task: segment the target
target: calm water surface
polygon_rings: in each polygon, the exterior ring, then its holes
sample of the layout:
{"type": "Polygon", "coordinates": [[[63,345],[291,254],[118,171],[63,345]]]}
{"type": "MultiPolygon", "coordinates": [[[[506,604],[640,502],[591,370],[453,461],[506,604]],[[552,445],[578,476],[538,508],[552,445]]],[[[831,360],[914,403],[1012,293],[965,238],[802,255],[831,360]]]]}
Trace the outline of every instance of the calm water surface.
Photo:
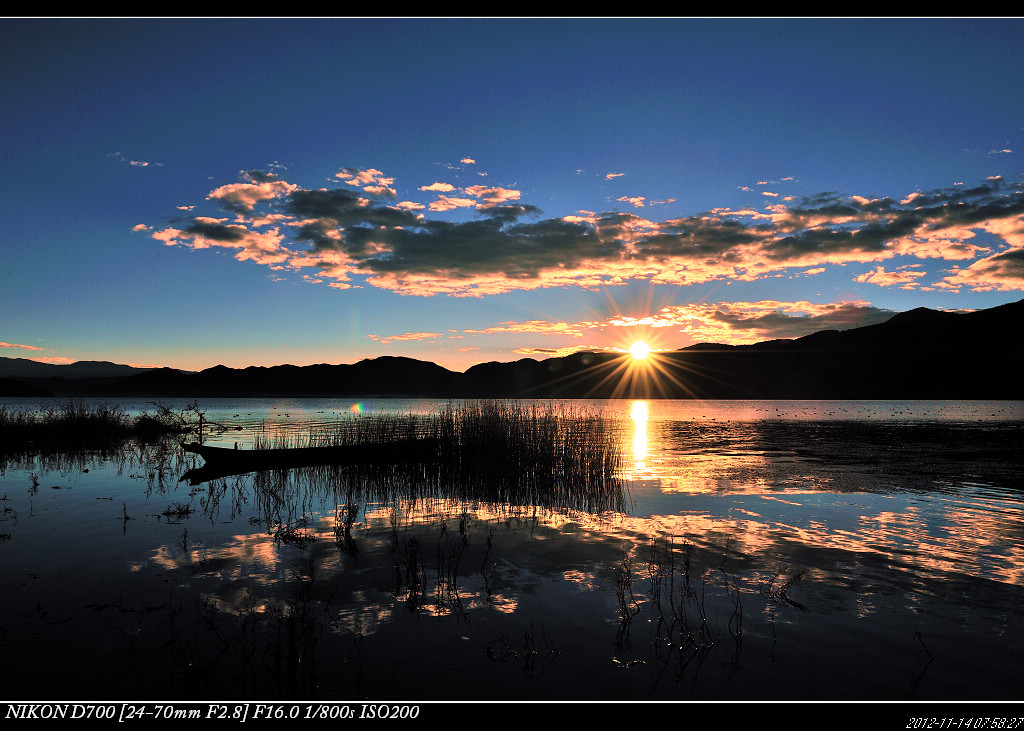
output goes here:
{"type": "MultiPolygon", "coordinates": [[[[614,418],[622,454],[620,500],[597,505],[584,499],[549,506],[487,501],[465,491],[403,489],[403,484],[341,483],[315,471],[234,476],[193,485],[179,478],[202,459],[179,451],[41,458],[0,468],[0,636],[3,694],[7,699],[626,700],[1020,700],[1024,657],[1024,461],[1020,439],[1024,402],[802,402],[576,401],[567,405],[614,418]]],[[[248,447],[257,435],[301,435],[317,424],[383,411],[431,414],[443,401],[202,400],[206,442],[248,447]]],[[[8,408],[32,408],[36,401],[8,399],[8,408]]],[[[151,408],[141,403],[122,403],[129,411],[151,408]]]]}

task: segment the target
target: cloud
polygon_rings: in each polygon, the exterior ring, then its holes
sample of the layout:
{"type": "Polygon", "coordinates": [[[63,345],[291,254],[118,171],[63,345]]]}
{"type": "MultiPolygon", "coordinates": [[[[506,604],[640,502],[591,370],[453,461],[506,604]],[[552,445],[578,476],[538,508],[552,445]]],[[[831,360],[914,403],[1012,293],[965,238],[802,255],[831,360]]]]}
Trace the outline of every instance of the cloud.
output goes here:
{"type": "Polygon", "coordinates": [[[244,182],[218,187],[208,197],[233,217],[198,215],[149,234],[165,244],[191,247],[236,249],[236,257],[296,272],[311,269],[332,287],[370,286],[410,295],[478,296],[551,287],[597,288],[637,281],[680,286],[716,281],[753,281],[795,270],[819,272],[829,266],[859,264],[873,267],[857,274],[880,285],[901,286],[923,279],[904,267],[900,280],[880,266],[895,259],[957,263],[935,287],[982,289],[1024,289],[1017,250],[1024,249],[1024,189],[995,177],[977,186],[918,191],[896,198],[824,193],[785,201],[775,199],[760,209],[719,209],[661,221],[627,212],[586,212],[561,218],[544,218],[538,208],[520,201],[521,191],[499,186],[470,186],[457,195],[435,182],[420,190],[443,194],[428,203],[394,200],[393,180],[379,170],[347,168],[337,175],[344,188],[306,189],[266,173],[246,172],[244,182]],[[445,220],[442,214],[461,209],[476,213],[470,220],[445,220]]]}
{"type": "Polygon", "coordinates": [[[448,211],[460,208],[471,208],[477,206],[477,201],[471,198],[464,198],[448,196],[440,196],[429,204],[429,210],[436,212],[441,212],[448,211]]]}
{"type": "Polygon", "coordinates": [[[194,249],[219,248],[235,250],[235,258],[241,261],[249,260],[268,265],[281,265],[292,259],[291,253],[282,247],[283,235],[276,229],[264,232],[253,231],[241,224],[226,224],[223,219],[214,219],[206,217],[198,217],[182,229],[169,228],[154,232],[152,237],[169,245],[185,245],[194,249]]]}
{"type": "Polygon", "coordinates": [[[28,359],[33,361],[53,365],[67,365],[76,362],[74,358],[59,356],[48,356],[46,357],[36,357],[28,359]]]}
{"type": "Polygon", "coordinates": [[[856,276],[853,281],[875,284],[881,286],[897,286],[902,289],[914,289],[918,287],[918,279],[925,276],[926,272],[920,269],[902,268],[896,271],[886,271],[883,266],[879,265],[869,272],[856,276]]]}
{"type": "Polygon", "coordinates": [[[272,175],[253,173],[245,173],[256,182],[235,183],[222,186],[211,192],[208,197],[216,201],[226,210],[242,214],[249,214],[260,203],[282,197],[295,190],[296,186],[277,179],[272,175]]]}
{"type": "Polygon", "coordinates": [[[965,268],[956,268],[951,275],[942,280],[941,284],[950,288],[965,287],[974,291],[1018,291],[1024,288],[1024,249],[1016,248],[977,261],[965,268]]]}
{"type": "Polygon", "coordinates": [[[112,157],[119,162],[136,167],[147,167],[151,165],[162,166],[162,163],[152,163],[147,161],[135,160],[131,160],[120,152],[111,153],[110,157],[112,157]]]}
{"type": "Polygon", "coordinates": [[[581,336],[586,329],[595,327],[596,323],[577,323],[573,324],[562,322],[551,322],[538,320],[523,322],[508,321],[482,330],[467,329],[462,332],[473,334],[513,333],[520,334],[528,333],[533,334],[581,336]]]}
{"type": "Polygon", "coordinates": [[[836,303],[814,303],[807,301],[790,302],[774,300],[709,304],[697,303],[664,307],[655,315],[637,320],[630,318],[612,319],[611,324],[626,327],[642,325],[651,328],[674,328],[693,342],[708,342],[732,344],[746,344],[781,338],[786,339],[799,337],[823,330],[842,330],[882,322],[892,317],[895,312],[873,306],[863,301],[844,301],[836,303]]]}
{"type": "MultiPolygon", "coordinates": [[[[37,356],[27,357],[28,360],[36,362],[57,365],[63,365],[75,362],[75,359],[68,357],[50,355],[52,356],[37,356]]],[[[0,342],[0,350],[5,349],[19,349],[31,351],[47,351],[49,348],[16,343],[0,342]]]]}
{"type": "Polygon", "coordinates": [[[883,322],[895,315],[893,311],[873,306],[862,300],[849,300],[832,303],[816,303],[805,301],[760,300],[751,302],[696,303],[666,306],[654,313],[640,317],[618,314],[603,319],[574,322],[533,320],[521,322],[506,322],[484,329],[462,331],[473,336],[498,335],[529,335],[532,341],[538,335],[569,336],[587,339],[586,343],[555,349],[532,346],[515,351],[519,354],[553,352],[557,350],[579,351],[610,349],[609,343],[623,343],[638,333],[669,348],[683,347],[687,344],[705,342],[736,345],[799,337],[823,330],[842,330],[883,322]]]}
{"type": "Polygon", "coordinates": [[[431,340],[442,336],[440,333],[432,332],[418,332],[416,333],[406,333],[397,335],[383,336],[372,334],[365,335],[367,338],[375,342],[385,345],[395,342],[401,342],[431,340]]]}
{"type": "Polygon", "coordinates": [[[594,350],[585,346],[565,346],[567,347],[553,348],[527,347],[515,349],[511,352],[524,357],[548,359],[546,358],[559,358],[568,356],[578,352],[585,352],[594,350]]]}
{"type": "Polygon", "coordinates": [[[468,194],[481,199],[487,204],[493,206],[500,205],[512,200],[518,200],[521,195],[520,191],[497,187],[493,187],[478,185],[466,188],[465,190],[468,194]]]}
{"type": "Polygon", "coordinates": [[[378,169],[361,170],[356,168],[346,168],[334,176],[349,185],[360,188],[365,192],[377,195],[383,195],[394,197],[397,193],[393,187],[394,179],[386,176],[378,169]]]}

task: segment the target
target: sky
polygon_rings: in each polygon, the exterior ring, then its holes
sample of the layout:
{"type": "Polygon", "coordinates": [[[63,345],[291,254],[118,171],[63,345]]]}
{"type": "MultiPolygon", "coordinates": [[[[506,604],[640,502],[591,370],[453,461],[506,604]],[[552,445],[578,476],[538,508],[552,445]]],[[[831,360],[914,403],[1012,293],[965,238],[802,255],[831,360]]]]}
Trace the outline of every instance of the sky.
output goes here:
{"type": "Polygon", "coordinates": [[[462,371],[476,363],[626,349],[639,338],[664,351],[704,342],[740,344],[871,324],[914,307],[967,311],[1024,299],[1024,20],[1017,18],[192,18],[9,18],[0,19],[0,176],[0,356],[56,363],[91,360],[186,369],[353,362],[379,356],[407,356],[462,371]]]}

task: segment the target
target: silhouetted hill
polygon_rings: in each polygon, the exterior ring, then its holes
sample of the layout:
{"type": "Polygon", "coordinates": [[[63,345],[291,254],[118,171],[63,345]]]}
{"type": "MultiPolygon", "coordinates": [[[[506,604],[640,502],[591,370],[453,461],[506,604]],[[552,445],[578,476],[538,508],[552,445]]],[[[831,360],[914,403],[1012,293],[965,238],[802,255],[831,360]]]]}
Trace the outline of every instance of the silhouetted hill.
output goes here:
{"type": "Polygon", "coordinates": [[[450,393],[459,374],[432,363],[409,358],[385,356],[348,365],[274,366],[270,367],[252,366],[242,369],[235,369],[220,365],[194,373],[184,373],[167,368],[131,376],[101,389],[108,394],[208,397],[284,396],[305,397],[325,396],[380,397],[394,396],[427,397],[450,393]]]}
{"type": "Polygon", "coordinates": [[[1024,399],[1024,382],[1019,374],[1024,353],[1019,335],[1024,324],[1023,301],[969,313],[944,312],[920,308],[901,313],[882,323],[843,331],[825,330],[800,338],[737,346],[703,343],[652,357],[649,366],[633,367],[628,358],[612,353],[578,353],[560,358],[483,363],[458,373],[429,362],[400,357],[379,357],[348,365],[277,366],[236,369],[219,365],[193,374],[166,368],[131,372],[122,376],[109,374],[90,378],[18,377],[19,381],[62,395],[217,397],[258,396],[289,396],[485,398],[672,398],[735,399],[758,398],[795,399],[1024,399]]]}
{"type": "Polygon", "coordinates": [[[48,378],[52,377],[72,379],[93,378],[122,378],[151,369],[136,367],[104,361],[80,361],[64,365],[37,362],[29,359],[0,357],[0,377],[13,378],[48,378]]]}
{"type": "Polygon", "coordinates": [[[40,387],[15,379],[0,377],[0,396],[5,397],[47,397],[53,395],[48,391],[40,387]]]}
{"type": "Polygon", "coordinates": [[[1011,304],[970,313],[940,312],[921,308],[894,316],[884,323],[841,331],[822,331],[802,338],[694,353],[684,349],[671,357],[677,367],[675,372],[699,394],[712,398],[887,398],[898,399],[935,398],[1024,398],[1019,368],[1023,352],[1019,334],[1024,323],[1024,300],[1011,304]]]}

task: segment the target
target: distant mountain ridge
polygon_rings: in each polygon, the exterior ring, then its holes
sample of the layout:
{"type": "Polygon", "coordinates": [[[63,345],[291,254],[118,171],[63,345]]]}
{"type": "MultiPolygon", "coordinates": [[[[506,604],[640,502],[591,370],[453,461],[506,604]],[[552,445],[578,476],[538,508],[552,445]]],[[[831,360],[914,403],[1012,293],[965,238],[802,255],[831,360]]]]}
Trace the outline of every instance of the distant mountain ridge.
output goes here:
{"type": "Polygon", "coordinates": [[[919,308],[898,314],[883,323],[844,330],[827,330],[791,340],[772,340],[750,345],[697,344],[677,351],[657,353],[650,368],[627,369],[624,356],[610,353],[577,353],[566,357],[483,363],[459,373],[430,362],[386,355],[353,364],[232,368],[217,366],[197,372],[185,372],[168,368],[141,369],[107,363],[85,363],[36,369],[20,359],[0,359],[0,396],[7,387],[40,389],[63,396],[242,397],[290,397],[559,398],[847,399],[1024,399],[1024,381],[1021,377],[1024,349],[1019,335],[1024,324],[1024,299],[1016,302],[974,312],[958,313],[919,308]]]}
{"type": "Polygon", "coordinates": [[[0,358],[0,378],[38,378],[57,377],[77,379],[86,378],[125,377],[153,369],[143,368],[103,361],[80,361],[68,364],[51,364],[20,358],[0,358]]]}

